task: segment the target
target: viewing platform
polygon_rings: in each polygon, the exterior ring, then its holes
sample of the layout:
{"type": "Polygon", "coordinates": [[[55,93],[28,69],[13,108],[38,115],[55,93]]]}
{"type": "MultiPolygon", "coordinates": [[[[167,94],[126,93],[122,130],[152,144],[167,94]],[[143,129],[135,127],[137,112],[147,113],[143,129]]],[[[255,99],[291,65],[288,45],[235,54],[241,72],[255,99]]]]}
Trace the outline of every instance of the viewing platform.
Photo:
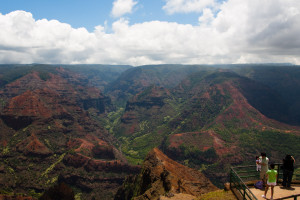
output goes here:
{"type": "MultiPolygon", "coordinates": [[[[233,192],[237,198],[237,199],[242,200],[263,200],[262,195],[264,194],[264,190],[255,188],[254,185],[256,182],[260,180],[258,171],[256,171],[256,165],[251,165],[247,166],[240,166],[231,168],[230,177],[230,187],[233,192]]],[[[282,200],[286,199],[293,200],[300,200],[300,165],[295,165],[295,169],[292,181],[291,188],[286,188],[281,185],[282,181],[282,170],[281,168],[282,164],[276,164],[275,168],[278,172],[277,186],[274,187],[274,193],[273,200],[282,200]]],[[[271,193],[271,188],[269,188],[267,195],[267,199],[270,199],[271,193]]]]}
{"type": "MultiPolygon", "coordinates": [[[[293,186],[289,189],[285,188],[280,185],[274,187],[274,194],[273,198],[274,200],[277,199],[296,199],[300,200],[300,184],[296,185],[291,185],[293,186]],[[298,198],[297,196],[298,194],[298,198]]],[[[263,200],[262,195],[264,194],[264,190],[257,189],[253,187],[249,187],[250,190],[258,200],[263,200]]],[[[267,195],[267,199],[270,199],[271,193],[271,189],[269,188],[267,195]]]]}

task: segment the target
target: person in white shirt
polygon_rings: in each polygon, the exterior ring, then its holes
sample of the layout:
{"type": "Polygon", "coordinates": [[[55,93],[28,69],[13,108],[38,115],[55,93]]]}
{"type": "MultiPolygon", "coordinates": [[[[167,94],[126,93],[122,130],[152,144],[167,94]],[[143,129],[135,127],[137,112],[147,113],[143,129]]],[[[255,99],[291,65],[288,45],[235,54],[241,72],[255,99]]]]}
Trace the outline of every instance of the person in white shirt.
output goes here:
{"type": "Polygon", "coordinates": [[[261,165],[260,177],[263,182],[263,185],[266,186],[267,176],[266,178],[266,173],[268,170],[268,166],[269,160],[266,156],[266,153],[262,152],[260,158],[259,156],[259,161],[261,165]]]}

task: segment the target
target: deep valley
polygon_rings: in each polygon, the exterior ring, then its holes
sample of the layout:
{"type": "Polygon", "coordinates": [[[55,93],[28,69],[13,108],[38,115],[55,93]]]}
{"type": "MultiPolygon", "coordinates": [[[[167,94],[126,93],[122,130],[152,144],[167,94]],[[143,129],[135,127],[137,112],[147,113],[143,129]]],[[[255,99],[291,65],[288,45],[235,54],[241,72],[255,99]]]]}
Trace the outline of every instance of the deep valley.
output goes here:
{"type": "MultiPolygon", "coordinates": [[[[149,157],[157,157],[176,166],[171,159],[179,163],[181,168],[188,167],[198,171],[197,176],[206,176],[216,186],[202,187],[210,191],[222,186],[228,179],[228,172],[231,166],[246,164],[255,164],[255,156],[265,151],[272,162],[280,163],[286,154],[293,154],[296,160],[300,160],[300,67],[286,64],[208,65],[159,65],[134,67],[125,65],[33,65],[0,65],[0,194],[5,195],[23,194],[37,199],[47,190],[57,184],[62,182],[68,185],[74,193],[75,199],[114,199],[117,193],[127,193],[118,189],[130,178],[139,184],[144,181],[132,178],[145,168],[144,160],[149,163],[149,157]]],[[[140,190],[147,190],[151,186],[145,185],[145,189],[132,186],[136,196],[141,195],[140,190]]]]}

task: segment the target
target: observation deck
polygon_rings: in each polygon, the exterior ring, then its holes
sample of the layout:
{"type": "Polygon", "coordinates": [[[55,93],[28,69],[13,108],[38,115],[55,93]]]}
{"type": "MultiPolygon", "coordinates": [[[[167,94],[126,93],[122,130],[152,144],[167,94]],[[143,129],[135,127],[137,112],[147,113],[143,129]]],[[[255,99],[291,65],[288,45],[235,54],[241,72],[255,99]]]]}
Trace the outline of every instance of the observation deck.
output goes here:
{"type": "MultiPolygon", "coordinates": [[[[233,192],[237,198],[237,199],[242,200],[263,200],[262,195],[264,194],[264,190],[254,188],[255,183],[260,180],[258,171],[256,171],[256,165],[250,165],[248,166],[244,166],[232,167],[230,173],[230,187],[233,192]]],[[[282,176],[283,176],[281,168],[282,164],[275,164],[275,168],[278,172],[277,185],[274,189],[274,193],[273,200],[282,200],[286,199],[295,200],[300,200],[300,165],[295,165],[295,169],[292,181],[291,188],[286,188],[281,186],[282,180],[282,176]]],[[[267,195],[267,199],[270,199],[271,193],[271,188],[269,188],[267,195]]]]}

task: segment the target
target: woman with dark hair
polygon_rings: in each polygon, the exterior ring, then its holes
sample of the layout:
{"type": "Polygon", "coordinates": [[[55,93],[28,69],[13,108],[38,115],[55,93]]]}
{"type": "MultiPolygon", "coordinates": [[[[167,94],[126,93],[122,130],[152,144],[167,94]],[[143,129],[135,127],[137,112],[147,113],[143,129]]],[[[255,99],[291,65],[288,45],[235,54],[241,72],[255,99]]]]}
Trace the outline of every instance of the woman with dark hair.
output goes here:
{"type": "Polygon", "coordinates": [[[286,156],[283,160],[283,180],[282,185],[285,187],[290,187],[291,185],[292,178],[294,170],[294,166],[295,160],[292,155],[286,155],[286,156]]]}

